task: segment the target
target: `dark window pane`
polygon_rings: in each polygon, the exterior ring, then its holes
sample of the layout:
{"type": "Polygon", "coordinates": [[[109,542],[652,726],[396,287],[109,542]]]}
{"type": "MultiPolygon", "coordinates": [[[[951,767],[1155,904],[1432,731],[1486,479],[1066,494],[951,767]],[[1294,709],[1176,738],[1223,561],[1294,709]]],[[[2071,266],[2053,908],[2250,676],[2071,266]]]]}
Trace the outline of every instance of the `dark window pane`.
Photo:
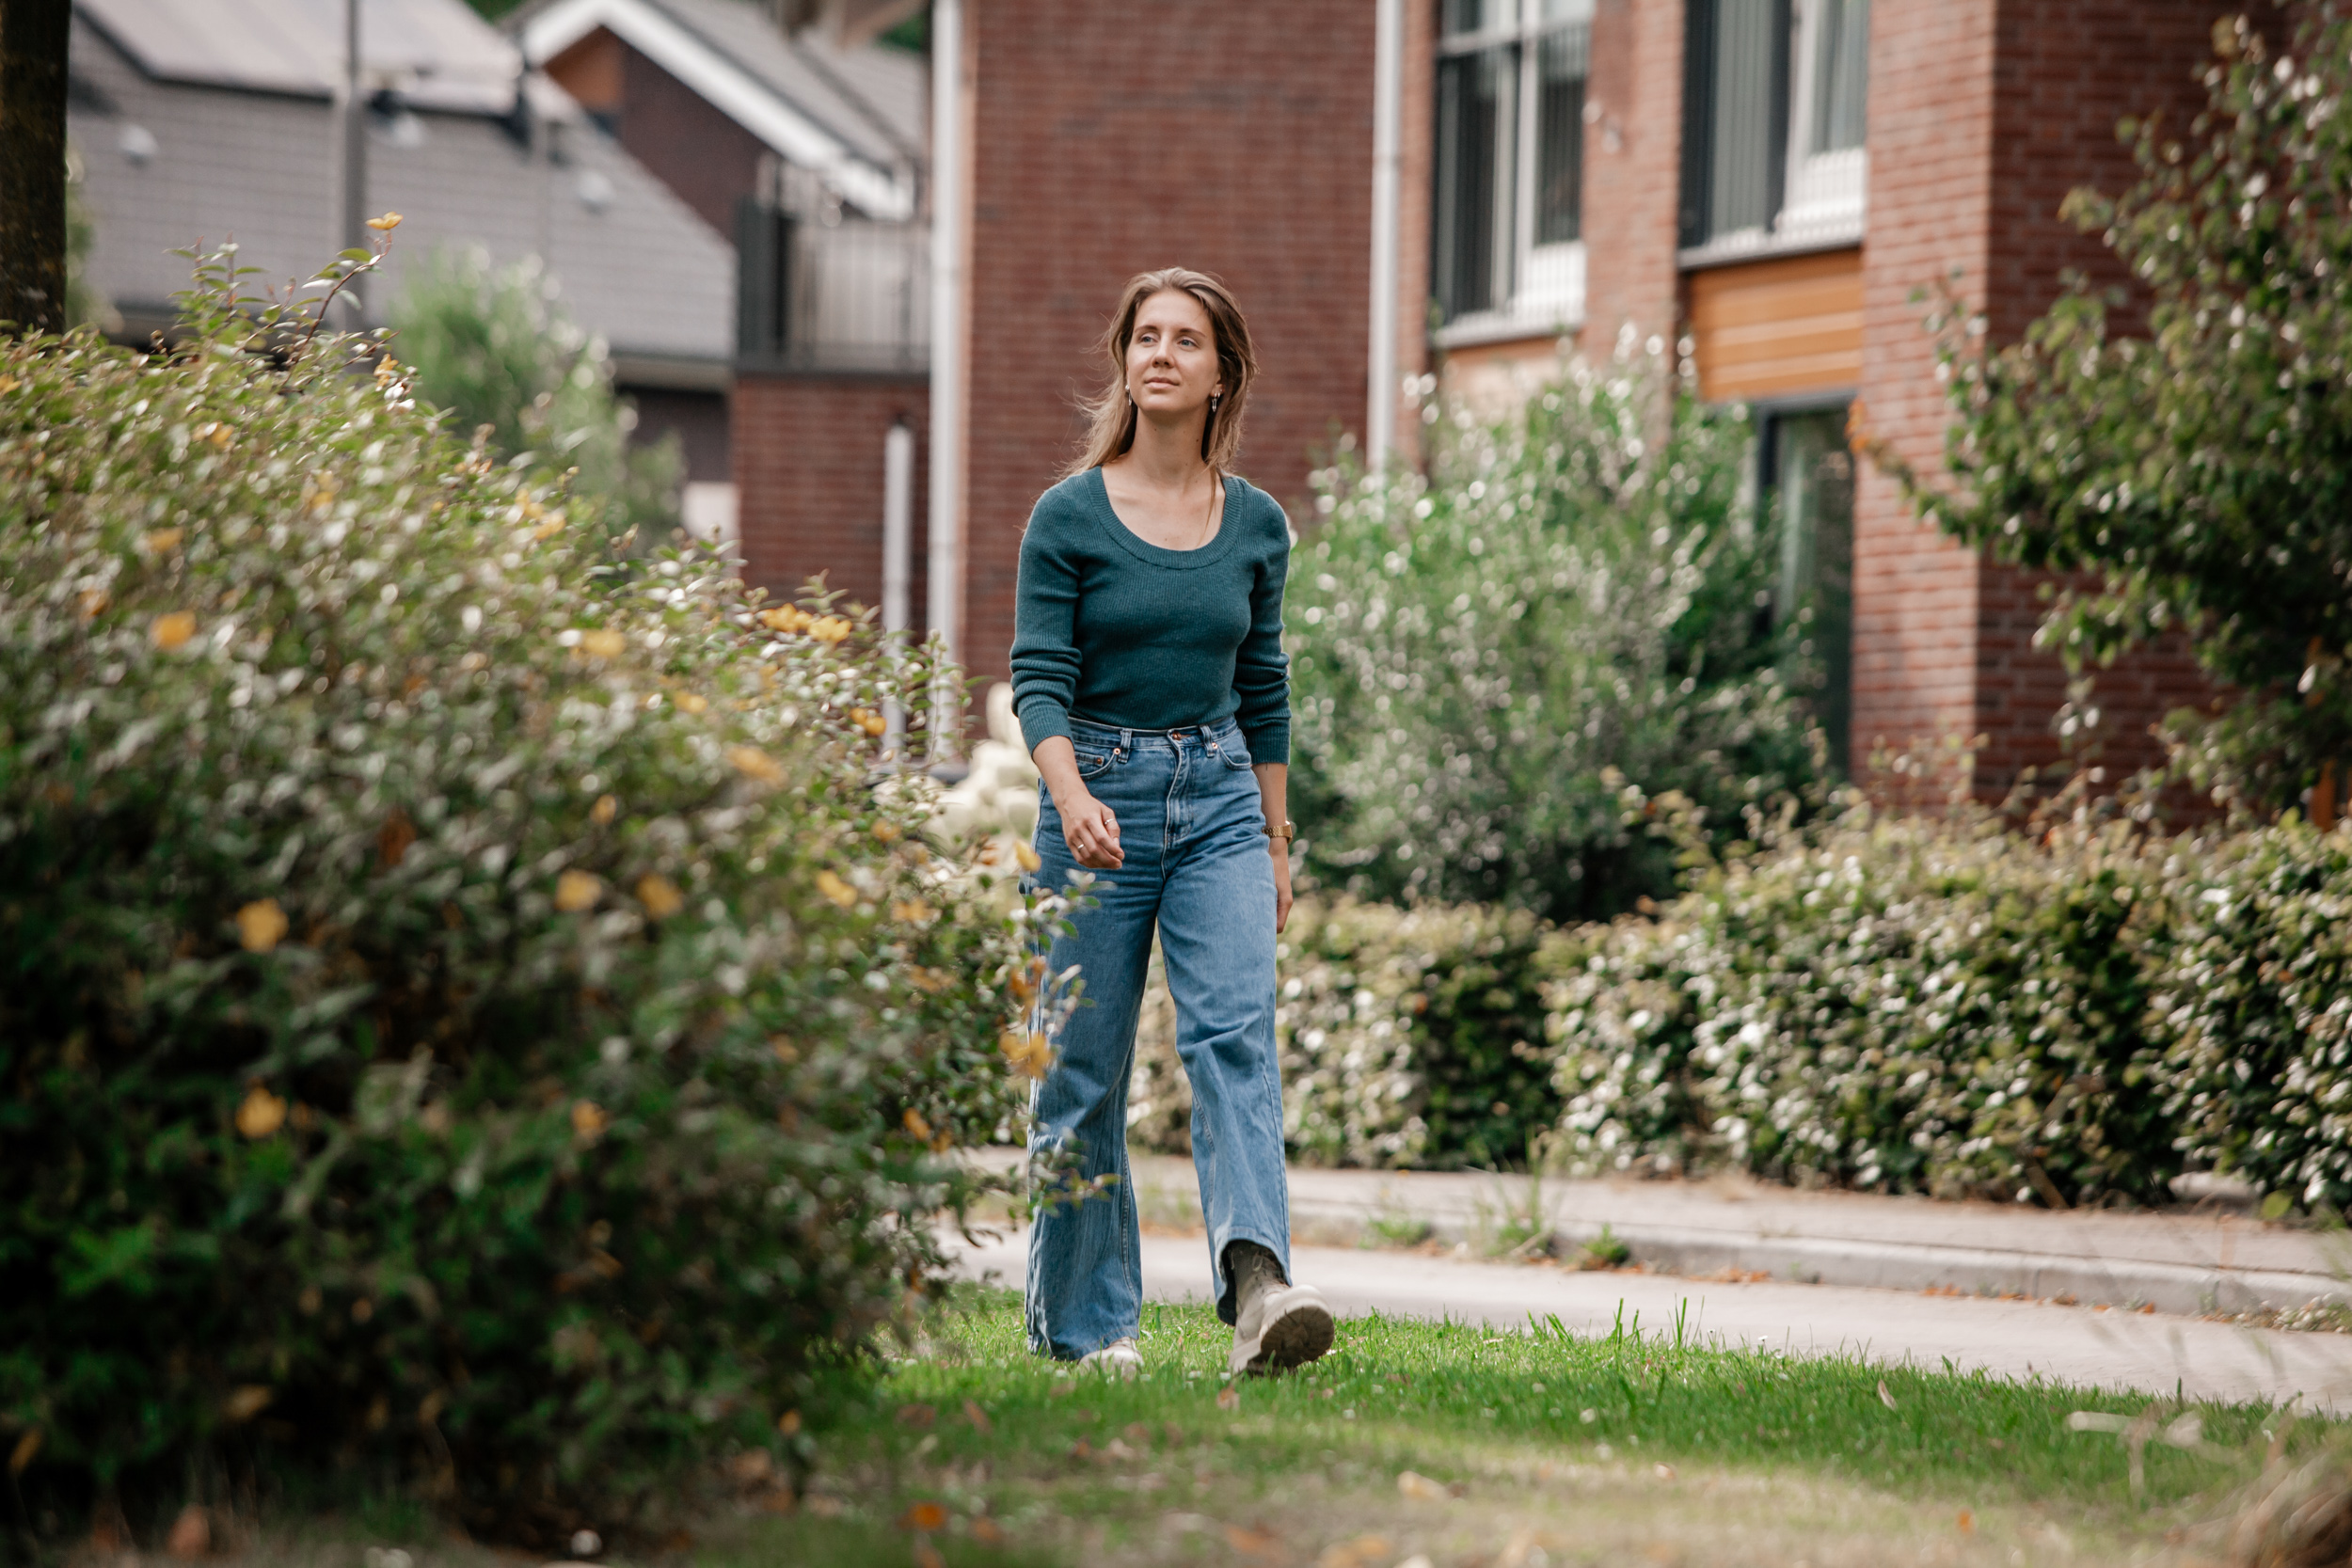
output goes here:
{"type": "Polygon", "coordinates": [[[1685,106],[1680,243],[1692,246],[1738,230],[1770,226],[1782,202],[1788,142],[1790,0],[1691,0],[1686,13],[1685,106]]]}
{"type": "Polygon", "coordinates": [[[1588,31],[1580,26],[1547,35],[1538,42],[1538,74],[1535,243],[1543,245],[1573,241],[1580,237],[1583,100],[1587,69],[1588,31]]]}
{"type": "Polygon", "coordinates": [[[1815,151],[1825,152],[1859,147],[1864,144],[1869,8],[1868,0],[1818,0],[1823,8],[1816,61],[1815,151]]]}
{"type": "Polygon", "coordinates": [[[1709,150],[1709,202],[1713,235],[1771,224],[1779,205],[1777,149],[1785,136],[1784,97],[1787,17],[1785,0],[1716,0],[1720,14],[1714,88],[1715,109],[1709,150]]]}
{"type": "Polygon", "coordinates": [[[1433,290],[1446,319],[1493,308],[1507,292],[1507,281],[1497,287],[1509,252],[1503,227],[1511,213],[1506,198],[1511,175],[1506,136],[1513,128],[1512,91],[1516,71],[1516,49],[1505,47],[1441,59],[1438,66],[1433,290]]]}
{"type": "Polygon", "coordinates": [[[1852,541],[1854,465],[1846,436],[1847,411],[1779,416],[1773,420],[1772,465],[1780,514],[1780,573],[1774,606],[1779,615],[1796,617],[1810,675],[1806,693],[1816,718],[1828,736],[1833,764],[1841,774],[1849,770],[1851,715],[1852,541]]]}

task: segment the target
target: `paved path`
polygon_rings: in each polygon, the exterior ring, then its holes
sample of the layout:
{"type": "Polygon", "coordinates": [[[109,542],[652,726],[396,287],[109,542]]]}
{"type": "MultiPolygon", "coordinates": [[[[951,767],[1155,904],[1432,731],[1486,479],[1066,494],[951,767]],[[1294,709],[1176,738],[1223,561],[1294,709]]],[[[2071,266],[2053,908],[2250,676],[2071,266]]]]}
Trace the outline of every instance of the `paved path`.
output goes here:
{"type": "MultiPolygon", "coordinates": [[[[2191,1318],[2035,1303],[1925,1295],[1916,1291],[1777,1282],[1726,1283],[1629,1272],[1577,1273],[1552,1267],[1474,1262],[1404,1251],[1303,1245],[1294,1248],[1296,1275],[1320,1287],[1344,1317],[1375,1312],[1523,1327],[1530,1314],[1558,1316],[1573,1332],[1606,1334],[1622,1306],[1629,1323],[1638,1311],[1643,1331],[1671,1326],[1679,1309],[1704,1336],[1735,1344],[1763,1342],[1806,1353],[1856,1351],[1875,1361],[1983,1370],[2008,1377],[2044,1376],[2073,1384],[2237,1402],[2303,1397],[2306,1408],[2352,1411],[2352,1336],[2249,1330],[2191,1318]]],[[[1210,1265],[1199,1236],[1152,1233],[1143,1239],[1146,1297],[1166,1302],[1206,1298],[1210,1265]]],[[[963,1252],[963,1273],[1018,1287],[1024,1274],[1025,1234],[1015,1232],[963,1252]]]]}
{"type": "MultiPolygon", "coordinates": [[[[1476,1174],[1294,1168],[1289,1174],[1294,1238],[1352,1245],[1371,1232],[1422,1229],[1447,1243],[1491,1234],[1506,1222],[1539,1218],[1570,1252],[1607,1230],[1650,1269],[1697,1277],[1730,1271],[1806,1282],[1916,1291],[1932,1286],[1982,1294],[2058,1298],[2184,1314],[2299,1307],[2318,1298],[2352,1301],[2352,1262],[2342,1237],[2270,1224],[2229,1206],[2163,1212],[2052,1212],[2029,1205],[1947,1201],[1837,1192],[1804,1193],[1731,1177],[1700,1181],[1549,1180],[1476,1174]]],[[[1146,1218],[1180,1227],[1200,1222],[1190,1161],[1144,1155],[1134,1161],[1135,1180],[1146,1218]]],[[[1018,1162],[1018,1150],[987,1150],[977,1157],[995,1167],[1018,1162]]]]}

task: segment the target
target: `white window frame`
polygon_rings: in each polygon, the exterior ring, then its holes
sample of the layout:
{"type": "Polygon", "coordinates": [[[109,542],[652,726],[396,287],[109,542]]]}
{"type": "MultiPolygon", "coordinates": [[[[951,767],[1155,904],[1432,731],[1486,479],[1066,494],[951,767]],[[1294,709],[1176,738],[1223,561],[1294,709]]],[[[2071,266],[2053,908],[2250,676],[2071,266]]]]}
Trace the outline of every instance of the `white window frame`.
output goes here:
{"type": "Polygon", "coordinates": [[[1763,256],[1845,247],[1862,242],[1867,223],[1867,146],[1820,150],[1824,129],[1820,123],[1818,82],[1828,0],[1789,0],[1788,118],[1781,200],[1771,225],[1726,231],[1680,253],[1681,265],[1691,267],[1763,256]]]}
{"type": "Polygon", "coordinates": [[[1784,244],[1804,244],[1808,239],[1860,240],[1867,211],[1867,145],[1822,151],[1819,80],[1828,0],[1793,0],[1789,139],[1786,186],[1773,234],[1784,244]]]}
{"type": "Polygon", "coordinates": [[[1535,245],[1541,100],[1540,44],[1549,34],[1578,26],[1590,27],[1595,0],[1485,0],[1490,22],[1478,31],[1442,35],[1438,44],[1439,57],[1479,54],[1499,47],[1517,47],[1517,68],[1512,107],[1515,123],[1507,174],[1512,200],[1495,203],[1497,230],[1493,253],[1507,275],[1497,279],[1494,293],[1506,299],[1502,306],[1456,317],[1434,335],[1442,347],[1576,330],[1581,325],[1585,305],[1586,250],[1583,239],[1535,245]]]}

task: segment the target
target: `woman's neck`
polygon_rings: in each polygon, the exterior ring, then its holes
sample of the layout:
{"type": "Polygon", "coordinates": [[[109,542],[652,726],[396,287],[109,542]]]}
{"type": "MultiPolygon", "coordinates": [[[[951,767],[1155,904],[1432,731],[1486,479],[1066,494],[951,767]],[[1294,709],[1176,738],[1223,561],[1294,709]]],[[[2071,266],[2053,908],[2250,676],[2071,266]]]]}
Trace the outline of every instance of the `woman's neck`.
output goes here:
{"type": "Polygon", "coordinates": [[[1200,454],[1206,411],[1196,411],[1191,417],[1166,425],[1139,414],[1132,441],[1126,452],[1114,460],[1150,486],[1179,493],[1189,490],[1209,467],[1200,454]]]}

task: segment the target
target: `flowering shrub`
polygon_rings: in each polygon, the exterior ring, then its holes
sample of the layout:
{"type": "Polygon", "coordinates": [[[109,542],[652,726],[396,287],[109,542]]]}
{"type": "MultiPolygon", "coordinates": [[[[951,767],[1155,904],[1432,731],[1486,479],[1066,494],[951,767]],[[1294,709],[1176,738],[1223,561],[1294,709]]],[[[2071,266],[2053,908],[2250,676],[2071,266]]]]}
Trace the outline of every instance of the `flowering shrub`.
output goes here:
{"type": "MultiPolygon", "coordinates": [[[[1542,989],[1557,937],[1526,913],[1489,908],[1417,908],[1301,899],[1281,942],[1278,1022],[1285,1098],[1286,1136],[1292,1157],[1313,1164],[1387,1166],[1518,1164],[1557,1115],[1542,989]]],[[[1188,1151],[1191,1096],[1174,1049],[1175,1018],[1156,957],[1139,1026],[1130,1101],[1130,1138],[1150,1148],[1188,1151]]]]}
{"type": "Polygon", "coordinates": [[[1287,617],[1294,653],[1295,790],[1311,874],[1363,896],[1509,903],[1557,920],[1612,915],[1675,888],[1673,853],[1622,811],[1624,782],[1656,796],[1677,788],[1706,809],[1720,841],[1739,833],[1744,809],[1811,784],[1825,756],[1790,684],[1811,678],[1766,625],[1774,555],[1740,498],[1752,433],[1741,410],[1710,411],[1685,396],[1669,420],[1658,417],[1671,392],[1662,365],[1623,362],[1602,371],[1579,363],[1508,418],[1488,422],[1465,410],[1436,425],[1430,476],[1326,471],[1322,522],[1295,551],[1287,617]]]}
{"type": "Polygon", "coordinates": [[[34,1497],[151,1497],[258,1452],[401,1466],[476,1526],[530,1541],[654,1521],[677,1463],[736,1445],[790,1445],[814,1367],[861,1346],[918,1301],[940,1259],[931,1223],[972,1195],[951,1146],[990,1136],[1017,1107],[997,1043],[1030,903],[1007,921],[924,845],[929,785],[877,770],[883,703],[924,714],[935,652],[899,650],[824,600],[770,606],[695,555],[617,563],[567,515],[567,497],[442,436],[370,338],[295,341],[301,323],[266,310],[257,330],[215,261],[173,358],[152,360],[84,336],[0,345],[0,1446],[34,1497]]]}

